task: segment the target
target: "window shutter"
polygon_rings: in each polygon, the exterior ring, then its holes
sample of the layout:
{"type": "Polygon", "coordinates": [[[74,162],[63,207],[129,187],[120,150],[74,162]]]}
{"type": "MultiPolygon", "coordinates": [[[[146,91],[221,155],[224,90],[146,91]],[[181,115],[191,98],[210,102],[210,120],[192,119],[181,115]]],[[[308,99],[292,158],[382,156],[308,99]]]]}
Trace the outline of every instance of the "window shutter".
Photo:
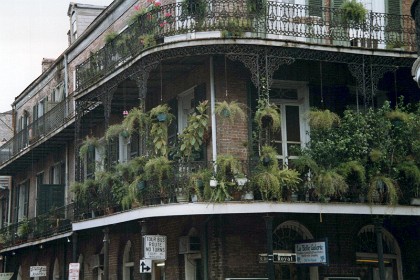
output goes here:
{"type": "Polygon", "coordinates": [[[392,38],[398,38],[401,34],[402,30],[402,26],[400,17],[401,13],[401,5],[399,0],[387,0],[386,5],[386,12],[388,15],[388,21],[386,26],[386,30],[388,34],[392,34],[392,38]]]}
{"type": "Polygon", "coordinates": [[[322,0],[309,0],[309,16],[315,16],[322,17],[322,8],[321,10],[322,4],[322,0]]]}
{"type": "Polygon", "coordinates": [[[51,208],[56,207],[60,207],[64,206],[64,189],[65,191],[64,185],[63,185],[44,184],[39,187],[38,192],[38,208],[37,215],[41,215],[51,210],[51,208]]]}
{"type": "Polygon", "coordinates": [[[343,2],[343,0],[332,0],[331,7],[334,8],[340,8],[343,2]]]}
{"type": "Polygon", "coordinates": [[[386,13],[391,14],[401,15],[401,1],[397,0],[388,0],[387,2],[386,9],[386,13]]]}

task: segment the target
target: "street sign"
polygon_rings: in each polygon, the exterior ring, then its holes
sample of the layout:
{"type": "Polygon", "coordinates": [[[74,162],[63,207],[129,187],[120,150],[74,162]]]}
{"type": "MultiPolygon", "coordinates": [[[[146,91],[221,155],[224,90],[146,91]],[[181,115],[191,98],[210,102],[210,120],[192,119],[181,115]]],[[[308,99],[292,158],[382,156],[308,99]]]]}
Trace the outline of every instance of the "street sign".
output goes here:
{"type": "Polygon", "coordinates": [[[80,264],[81,263],[70,263],[69,266],[69,280],[79,280],[80,264]]]}
{"type": "Polygon", "coordinates": [[[146,235],[143,237],[144,249],[144,259],[161,260],[166,260],[166,236],[160,235],[146,235]]]}
{"type": "Polygon", "coordinates": [[[152,273],[152,260],[148,259],[141,259],[140,262],[140,273],[152,273]]]}
{"type": "Polygon", "coordinates": [[[43,277],[47,276],[47,270],[46,266],[30,266],[30,277],[43,277]]]}
{"type": "Polygon", "coordinates": [[[13,273],[11,272],[7,272],[9,273],[0,273],[0,280],[9,280],[13,275],[13,273]]]}
{"type": "MultiPolygon", "coordinates": [[[[273,257],[273,263],[281,263],[285,264],[292,263],[296,263],[296,254],[292,253],[273,253],[272,259],[273,257]]],[[[266,254],[259,254],[259,263],[267,263],[268,261],[268,255],[266,254]]]]}

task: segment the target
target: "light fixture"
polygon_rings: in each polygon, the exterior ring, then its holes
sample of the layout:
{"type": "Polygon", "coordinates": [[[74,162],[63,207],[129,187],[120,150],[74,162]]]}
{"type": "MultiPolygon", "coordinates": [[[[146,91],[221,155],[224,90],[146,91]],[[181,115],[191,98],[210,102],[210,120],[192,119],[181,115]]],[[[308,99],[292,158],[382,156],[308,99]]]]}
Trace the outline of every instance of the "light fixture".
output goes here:
{"type": "Polygon", "coordinates": [[[12,255],[15,255],[16,254],[14,250],[12,253],[12,255]]]}
{"type": "Polygon", "coordinates": [[[67,242],[70,243],[71,242],[68,236],[67,238],[67,242]]]}
{"type": "MultiPolygon", "coordinates": [[[[356,262],[359,263],[377,263],[379,262],[378,259],[357,259],[356,262]]],[[[388,260],[384,260],[384,264],[388,264],[391,262],[388,260]]]]}
{"type": "Polygon", "coordinates": [[[43,249],[43,245],[41,243],[39,246],[39,249],[43,249]]]}
{"type": "Polygon", "coordinates": [[[160,262],[162,263],[157,263],[156,266],[160,267],[165,266],[165,262],[160,262]]]}
{"type": "Polygon", "coordinates": [[[0,261],[3,260],[3,255],[0,255],[0,261]]]}

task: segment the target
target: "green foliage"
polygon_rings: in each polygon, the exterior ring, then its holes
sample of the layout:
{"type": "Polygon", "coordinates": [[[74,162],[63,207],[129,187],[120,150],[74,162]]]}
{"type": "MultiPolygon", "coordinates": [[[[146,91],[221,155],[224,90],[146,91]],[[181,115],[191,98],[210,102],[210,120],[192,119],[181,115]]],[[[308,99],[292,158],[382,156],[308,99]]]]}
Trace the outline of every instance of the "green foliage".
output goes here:
{"type": "Polygon", "coordinates": [[[368,12],[364,5],[356,0],[345,0],[340,7],[342,11],[342,20],[345,25],[349,25],[351,26],[358,25],[363,23],[368,12]]]}
{"type": "Polygon", "coordinates": [[[118,33],[114,31],[109,31],[105,36],[105,43],[107,44],[115,40],[115,39],[118,35],[118,33]]]}
{"type": "Polygon", "coordinates": [[[139,133],[139,135],[143,135],[146,128],[150,121],[148,114],[144,112],[143,108],[144,107],[140,106],[134,108],[130,110],[128,114],[124,119],[122,123],[124,128],[131,134],[135,132],[139,133]]]}
{"type": "Polygon", "coordinates": [[[157,182],[157,186],[159,187],[161,194],[164,194],[166,191],[163,185],[163,180],[166,179],[170,178],[170,177],[172,173],[172,168],[171,161],[169,160],[164,156],[160,156],[158,157],[154,157],[149,159],[145,165],[144,168],[146,178],[152,182],[157,182]]]}
{"type": "Polygon", "coordinates": [[[185,16],[190,16],[194,18],[196,21],[200,22],[205,19],[207,7],[206,1],[202,0],[184,0],[181,5],[182,12],[182,16],[187,17],[185,16]]]}
{"type": "Polygon", "coordinates": [[[243,108],[245,105],[236,101],[226,102],[228,101],[224,101],[222,102],[216,102],[215,107],[215,114],[216,114],[223,120],[227,120],[231,123],[235,123],[233,122],[238,118],[242,120],[245,119],[246,114],[243,108]]]}
{"type": "Polygon", "coordinates": [[[265,105],[258,108],[255,114],[254,120],[257,124],[260,129],[267,128],[272,129],[270,130],[276,131],[280,129],[281,125],[281,117],[279,109],[275,104],[270,104],[266,103],[265,105]]]}
{"type": "Polygon", "coordinates": [[[162,104],[164,105],[159,105],[155,107],[150,110],[149,115],[151,123],[150,135],[151,135],[154,147],[155,153],[158,156],[168,156],[168,127],[171,123],[174,117],[173,115],[169,113],[170,109],[167,104],[162,104]],[[165,119],[162,121],[157,118],[160,116],[165,116],[165,119]]]}
{"type": "Polygon", "coordinates": [[[267,0],[247,0],[247,9],[250,16],[255,17],[259,17],[264,16],[267,10],[267,0]]]}
{"type": "Polygon", "coordinates": [[[125,131],[128,133],[128,131],[127,131],[122,123],[118,124],[116,124],[109,126],[105,133],[105,137],[106,141],[108,141],[117,137],[125,131]]]}
{"type": "Polygon", "coordinates": [[[199,152],[202,146],[203,142],[204,135],[208,129],[208,123],[209,117],[206,112],[208,108],[208,102],[203,100],[196,108],[196,112],[188,116],[187,126],[184,129],[181,134],[179,134],[178,138],[180,142],[179,151],[180,156],[188,161],[189,161],[194,152],[199,152]]]}
{"type": "Polygon", "coordinates": [[[22,219],[18,224],[17,232],[16,232],[18,237],[21,238],[26,238],[31,231],[30,221],[26,218],[26,217],[22,219]]]}
{"type": "Polygon", "coordinates": [[[157,44],[156,39],[154,35],[155,34],[144,34],[139,37],[140,44],[145,48],[149,48],[155,46],[157,44]]]}
{"type": "MultiPolygon", "coordinates": [[[[323,127],[315,126],[311,127],[310,138],[307,148],[302,151],[303,159],[309,159],[317,164],[307,163],[306,168],[299,158],[296,162],[302,169],[311,169],[313,177],[319,175],[321,170],[333,170],[342,175],[353,189],[357,184],[363,191],[363,186],[378,176],[392,180],[397,185],[408,179],[402,174],[409,169],[400,169],[401,163],[410,162],[418,168],[419,164],[420,114],[420,109],[409,106],[400,105],[395,109],[391,109],[389,103],[385,103],[383,107],[376,109],[368,109],[364,112],[345,111],[340,123],[336,125],[323,127]],[[309,164],[313,167],[308,168],[309,164]]],[[[414,189],[410,193],[415,193],[417,189],[413,184],[409,188],[414,189]]],[[[389,192],[393,192],[393,188],[389,188],[389,192]]],[[[392,200],[387,200],[389,204],[392,200]]]]}
{"type": "Polygon", "coordinates": [[[93,137],[87,136],[83,142],[79,149],[79,156],[84,159],[87,155],[90,150],[93,149],[100,147],[100,143],[98,139],[95,137],[93,137]]]}
{"type": "Polygon", "coordinates": [[[310,111],[309,116],[309,124],[311,128],[322,129],[329,129],[340,124],[340,119],[338,115],[332,112],[327,109],[325,110],[321,110],[315,109],[310,111]]]}
{"type": "Polygon", "coordinates": [[[393,205],[397,204],[398,200],[398,187],[396,181],[391,178],[382,175],[378,175],[371,178],[369,186],[367,196],[369,203],[385,203],[393,205]]]}
{"type": "Polygon", "coordinates": [[[271,200],[275,198],[281,200],[282,189],[281,186],[280,181],[277,174],[276,174],[275,170],[262,169],[252,177],[252,183],[258,188],[261,193],[263,200],[271,200]]]}
{"type": "Polygon", "coordinates": [[[242,37],[244,32],[251,31],[252,29],[250,20],[246,18],[235,18],[233,19],[229,19],[227,23],[226,24],[221,26],[222,30],[223,29],[222,33],[222,37],[226,38],[233,37],[242,37]]]}
{"type": "Polygon", "coordinates": [[[314,178],[315,190],[316,195],[317,194],[321,201],[328,197],[333,195],[340,196],[348,190],[348,186],[343,177],[339,174],[333,170],[321,170],[314,178]]]}

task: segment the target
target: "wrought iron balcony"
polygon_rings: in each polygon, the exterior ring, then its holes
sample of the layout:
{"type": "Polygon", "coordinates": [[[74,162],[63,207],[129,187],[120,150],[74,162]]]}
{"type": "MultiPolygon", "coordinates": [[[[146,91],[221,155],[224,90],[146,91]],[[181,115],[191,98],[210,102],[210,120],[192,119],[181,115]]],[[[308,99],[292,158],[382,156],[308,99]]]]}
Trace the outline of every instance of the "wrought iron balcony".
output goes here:
{"type": "Polygon", "coordinates": [[[15,134],[10,140],[0,147],[0,165],[26,149],[30,147],[30,145],[36,142],[57,129],[74,117],[74,105],[73,96],[71,95],[61,101],[56,103],[50,102],[47,105],[47,112],[43,115],[34,121],[25,128],[15,134]]]}
{"type": "Polygon", "coordinates": [[[296,41],[322,45],[358,47],[373,49],[399,48],[403,47],[405,51],[416,51],[416,38],[414,20],[408,15],[398,15],[368,12],[363,21],[345,20],[344,11],[340,9],[282,3],[268,0],[266,7],[259,11],[253,11],[246,5],[246,1],[226,0],[203,0],[203,6],[186,6],[182,3],[172,4],[152,8],[143,13],[139,13],[131,25],[110,42],[76,67],[77,90],[81,90],[91,85],[101,78],[107,75],[129,59],[138,55],[145,49],[155,45],[180,40],[206,38],[251,38],[296,41]]]}
{"type": "Polygon", "coordinates": [[[19,222],[0,229],[0,248],[2,249],[50,237],[59,234],[71,231],[71,222],[73,219],[73,204],[70,204],[63,207],[57,208],[48,212],[31,219],[25,219],[19,222]]]}

